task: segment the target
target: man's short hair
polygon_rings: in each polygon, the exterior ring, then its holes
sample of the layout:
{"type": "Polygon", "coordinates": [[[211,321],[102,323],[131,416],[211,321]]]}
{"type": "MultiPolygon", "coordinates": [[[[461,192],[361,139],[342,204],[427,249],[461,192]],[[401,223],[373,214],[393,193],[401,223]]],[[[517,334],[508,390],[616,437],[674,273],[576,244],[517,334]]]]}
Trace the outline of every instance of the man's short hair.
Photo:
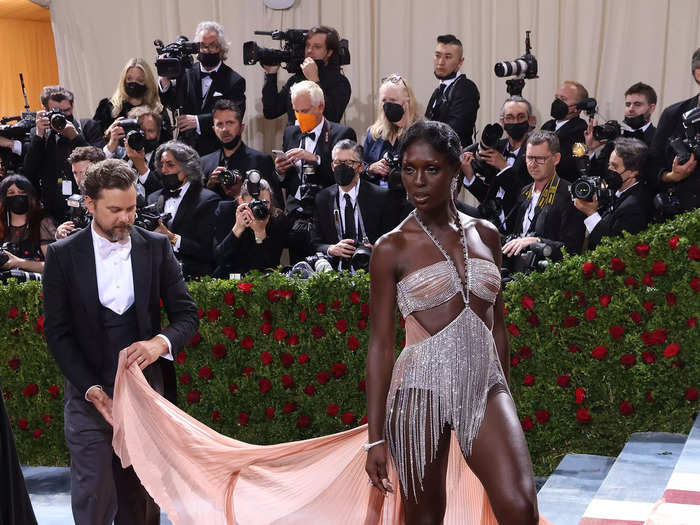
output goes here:
{"type": "Polygon", "coordinates": [[[339,46],[339,34],[336,29],[326,26],[320,25],[322,26],[315,26],[310,29],[307,35],[307,41],[308,38],[317,34],[326,34],[326,42],[325,40],[326,49],[333,52],[332,56],[336,58],[339,46]]]}
{"type": "Polygon", "coordinates": [[[552,154],[560,153],[560,144],[559,140],[557,136],[554,132],[550,131],[541,130],[537,130],[530,134],[527,141],[527,145],[537,145],[547,143],[549,149],[552,154]]]}
{"type": "Polygon", "coordinates": [[[205,21],[199,23],[196,28],[195,31],[194,41],[199,42],[201,41],[200,36],[203,31],[213,31],[217,33],[217,40],[221,50],[220,54],[222,62],[227,59],[230,46],[230,42],[228,42],[223,28],[219,23],[212,21],[205,21]]]}
{"type": "Polygon", "coordinates": [[[526,99],[521,96],[516,95],[512,95],[505,100],[501,108],[500,117],[503,118],[505,110],[505,105],[512,102],[517,103],[522,103],[526,105],[527,109],[528,119],[532,114],[532,106],[530,102],[526,99]]]}
{"type": "Polygon", "coordinates": [[[42,106],[46,109],[48,109],[48,101],[53,100],[56,102],[61,102],[64,100],[68,100],[72,106],[73,104],[74,96],[72,92],[59,85],[53,85],[49,86],[45,86],[40,93],[40,99],[42,106]]]}
{"type": "Polygon", "coordinates": [[[576,89],[579,102],[589,97],[588,91],[586,89],[582,84],[576,81],[570,80],[566,80],[561,84],[568,84],[573,85],[576,89]]]}
{"type": "Polygon", "coordinates": [[[201,168],[200,158],[197,152],[190,146],[180,141],[172,140],[158,146],[155,155],[155,160],[157,171],[162,174],[162,155],[165,151],[171,153],[179,165],[180,170],[186,175],[186,179],[192,183],[202,185],[203,175],[201,168]]]}
{"type": "Polygon", "coordinates": [[[343,150],[351,150],[355,156],[358,161],[362,162],[363,158],[363,147],[356,142],[350,139],[344,139],[334,144],[332,151],[332,159],[335,159],[337,152],[343,150]]]}
{"type": "Polygon", "coordinates": [[[455,35],[451,34],[445,34],[437,36],[437,43],[445,45],[454,45],[458,47],[461,55],[463,54],[463,47],[462,43],[455,35]]]}
{"type": "Polygon", "coordinates": [[[298,82],[292,85],[290,89],[291,97],[292,102],[298,95],[305,93],[309,95],[313,107],[317,107],[325,101],[323,91],[317,83],[305,79],[304,81],[298,82]]]}
{"type": "Polygon", "coordinates": [[[653,87],[649,85],[645,84],[641,82],[637,82],[628,88],[625,94],[625,98],[627,95],[638,94],[644,96],[648,104],[657,104],[657,95],[653,87]]]}
{"type": "Polygon", "coordinates": [[[149,116],[153,118],[155,122],[157,129],[160,131],[163,119],[161,113],[155,111],[147,106],[143,105],[132,108],[129,112],[127,116],[128,118],[137,120],[140,124],[143,117],[149,116]]]}
{"type": "Polygon", "coordinates": [[[217,99],[212,109],[212,116],[218,111],[233,111],[236,115],[236,119],[240,122],[242,122],[243,115],[242,112],[241,107],[230,100],[226,99],[217,99]]]}
{"type": "Polygon", "coordinates": [[[644,166],[648,155],[648,146],[642,141],[637,139],[626,137],[621,137],[614,140],[614,150],[617,156],[621,158],[626,170],[641,172],[644,166]]]}
{"type": "Polygon", "coordinates": [[[68,157],[68,163],[73,164],[83,161],[88,161],[92,163],[100,162],[106,158],[105,154],[102,149],[92,146],[82,146],[74,149],[68,157]]]}
{"type": "Polygon", "coordinates": [[[135,186],[136,178],[136,171],[128,165],[125,161],[118,159],[106,159],[90,165],[86,171],[83,183],[84,195],[95,200],[100,198],[101,190],[106,189],[119,189],[124,190],[135,186]]]}
{"type": "Polygon", "coordinates": [[[692,56],[691,65],[691,72],[694,76],[695,71],[700,68],[700,48],[699,48],[694,51],[694,52],[692,56]]]}

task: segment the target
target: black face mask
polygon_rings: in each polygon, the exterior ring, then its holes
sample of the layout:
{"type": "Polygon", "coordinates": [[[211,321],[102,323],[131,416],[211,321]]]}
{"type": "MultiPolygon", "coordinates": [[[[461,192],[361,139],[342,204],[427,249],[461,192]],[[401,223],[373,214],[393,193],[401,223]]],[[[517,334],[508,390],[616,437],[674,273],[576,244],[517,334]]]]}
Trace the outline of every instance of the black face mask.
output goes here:
{"type": "Polygon", "coordinates": [[[211,68],[217,65],[220,61],[220,53],[202,53],[201,51],[198,55],[198,60],[203,66],[207,68],[211,68]]]}
{"type": "Polygon", "coordinates": [[[22,215],[27,213],[29,209],[29,201],[28,196],[24,195],[13,195],[6,198],[7,207],[11,212],[15,214],[22,215]]]}
{"type": "Polygon", "coordinates": [[[334,178],[336,182],[339,186],[345,186],[349,185],[352,181],[355,175],[355,170],[349,166],[343,164],[339,164],[334,168],[333,172],[334,178]]]}
{"type": "Polygon", "coordinates": [[[172,174],[162,174],[161,178],[162,184],[164,189],[169,190],[174,190],[180,187],[182,184],[178,177],[177,173],[172,174]]]}
{"type": "Polygon", "coordinates": [[[632,129],[636,130],[642,127],[647,123],[645,115],[641,114],[634,117],[624,117],[624,123],[632,129]]]}
{"type": "Polygon", "coordinates": [[[605,180],[609,188],[614,191],[618,191],[621,187],[623,183],[622,179],[621,174],[609,168],[606,173],[605,180]]]}
{"type": "Polygon", "coordinates": [[[231,140],[227,142],[222,142],[223,147],[228,150],[233,150],[239,143],[241,139],[241,135],[237,135],[231,140]]]}
{"type": "Polygon", "coordinates": [[[443,81],[452,79],[456,78],[457,74],[457,71],[453,71],[453,72],[443,76],[440,76],[436,73],[434,73],[435,77],[439,80],[443,81]]]}
{"type": "Polygon", "coordinates": [[[383,110],[386,117],[390,122],[395,123],[401,120],[404,114],[404,110],[401,104],[391,102],[384,102],[383,106],[383,110]]]}
{"type": "Polygon", "coordinates": [[[523,138],[525,134],[529,131],[529,121],[524,121],[519,123],[507,123],[503,126],[505,131],[510,137],[516,141],[518,141],[523,138]]]}
{"type": "Polygon", "coordinates": [[[557,120],[562,120],[566,117],[569,112],[568,105],[564,102],[557,98],[556,97],[552,103],[550,113],[551,117],[557,120]]]}
{"type": "Polygon", "coordinates": [[[145,94],[147,89],[145,85],[135,82],[126,82],[125,85],[125,91],[128,96],[134,98],[141,98],[145,94]]]}
{"type": "Polygon", "coordinates": [[[158,140],[156,139],[148,139],[144,140],[144,149],[145,153],[149,153],[153,151],[157,148],[158,144],[158,140]]]}

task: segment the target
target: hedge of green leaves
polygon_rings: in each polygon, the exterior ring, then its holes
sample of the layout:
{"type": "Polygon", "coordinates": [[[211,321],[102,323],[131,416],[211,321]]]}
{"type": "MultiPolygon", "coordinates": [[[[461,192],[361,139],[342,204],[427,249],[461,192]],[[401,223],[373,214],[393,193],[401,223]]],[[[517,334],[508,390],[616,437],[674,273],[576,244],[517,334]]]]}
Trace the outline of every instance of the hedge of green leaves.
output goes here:
{"type": "MultiPolygon", "coordinates": [[[[548,474],[566,452],[616,454],[631,432],[646,430],[686,432],[698,410],[699,347],[696,320],[699,311],[698,240],[700,213],[689,214],[640,234],[605,243],[586,257],[571,257],[540,274],[526,275],[508,285],[505,293],[511,344],[511,386],[538,474],[548,474]]],[[[364,362],[369,333],[368,280],[367,275],[325,274],[303,282],[274,274],[250,276],[246,281],[193,281],[189,286],[200,313],[200,330],[176,358],[180,406],[217,431],[245,441],[263,444],[302,439],[341,431],[365,421],[364,362]]],[[[62,428],[63,379],[44,343],[39,283],[13,284],[0,288],[0,380],[23,464],[67,464],[62,428]]],[[[397,354],[403,345],[404,335],[400,321],[396,331],[397,354]]]]}

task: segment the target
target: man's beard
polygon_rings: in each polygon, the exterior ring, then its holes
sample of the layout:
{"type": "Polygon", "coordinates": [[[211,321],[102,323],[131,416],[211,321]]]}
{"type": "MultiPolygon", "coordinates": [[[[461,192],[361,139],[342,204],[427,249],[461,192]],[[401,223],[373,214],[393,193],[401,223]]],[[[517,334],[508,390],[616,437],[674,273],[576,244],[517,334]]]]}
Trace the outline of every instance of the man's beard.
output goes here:
{"type": "Polygon", "coordinates": [[[128,223],[120,224],[116,225],[113,229],[107,229],[102,226],[94,217],[93,219],[103,232],[110,240],[114,241],[118,241],[126,239],[129,235],[132,229],[133,225],[128,223]],[[120,226],[119,230],[115,229],[120,226]]]}

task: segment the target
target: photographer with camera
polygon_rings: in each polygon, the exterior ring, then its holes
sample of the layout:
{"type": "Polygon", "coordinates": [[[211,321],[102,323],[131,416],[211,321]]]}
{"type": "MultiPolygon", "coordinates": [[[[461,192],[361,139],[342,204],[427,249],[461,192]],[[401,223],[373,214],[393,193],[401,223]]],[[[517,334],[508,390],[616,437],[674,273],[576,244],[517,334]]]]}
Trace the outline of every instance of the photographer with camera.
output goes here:
{"type": "MultiPolygon", "coordinates": [[[[207,155],[218,148],[218,141],[213,130],[212,110],[214,102],[220,98],[231,100],[245,112],[245,79],[223,62],[228,57],[229,45],[222,26],[216,22],[209,21],[199,23],[195,31],[194,41],[199,43],[198,62],[186,69],[182,81],[185,85],[178,88],[184,90],[184,105],[181,113],[176,119],[177,130],[185,135],[177,136],[196,149],[200,155],[207,155]]],[[[161,99],[166,106],[173,108],[178,108],[175,81],[160,75],[159,80],[161,99]]]]}
{"type": "MultiPolygon", "coordinates": [[[[363,265],[360,260],[364,257],[354,258],[358,249],[371,250],[372,244],[382,235],[392,228],[388,199],[389,194],[388,190],[361,180],[363,148],[354,141],[345,139],[338,142],[332,149],[332,165],[335,184],[320,191],[316,197],[312,235],[312,248],[314,253],[321,253],[332,258],[333,267],[339,270],[360,269],[363,265]]],[[[368,254],[364,258],[368,261],[368,254]]]]}
{"type": "Polygon", "coordinates": [[[651,198],[644,184],[639,181],[640,174],[645,165],[649,148],[641,140],[629,138],[618,138],[613,143],[613,150],[610,155],[608,169],[604,178],[609,189],[615,192],[612,201],[610,209],[600,210],[598,201],[595,197],[590,202],[579,198],[574,199],[574,206],[588,217],[584,221],[588,235],[588,249],[594,249],[603,237],[621,235],[624,230],[635,235],[646,228],[652,213],[651,198]]]}
{"type": "MultiPolygon", "coordinates": [[[[531,130],[535,124],[535,117],[532,113],[531,103],[519,96],[510,96],[502,105],[500,122],[507,137],[503,139],[498,136],[489,137],[485,129],[480,142],[466,148],[462,156],[462,171],[464,175],[463,184],[480,202],[479,211],[481,216],[493,222],[502,233],[512,230],[512,210],[516,203],[523,187],[530,182],[525,160],[525,143],[531,130]],[[475,172],[482,176],[477,177],[475,172]]],[[[495,129],[491,125],[488,130],[495,129]]]]}
{"type": "Polygon", "coordinates": [[[10,175],[3,179],[0,184],[0,280],[4,280],[7,270],[21,270],[27,272],[42,273],[48,244],[54,241],[56,227],[51,217],[43,216],[36,190],[30,181],[22,175],[10,175]]]}
{"type": "Polygon", "coordinates": [[[338,32],[333,28],[325,26],[316,26],[308,31],[304,46],[304,58],[299,65],[300,71],[293,74],[278,92],[277,87],[277,74],[281,64],[271,65],[261,64],[265,72],[265,76],[262,94],[263,114],[266,119],[274,119],[286,113],[288,117],[288,125],[294,125],[296,117],[291,98],[291,87],[295,84],[305,80],[317,83],[321,88],[325,96],[324,115],[329,121],[340,122],[351,95],[351,86],[348,80],[341,71],[338,53],[340,40],[338,32]]]}
{"type": "Polygon", "coordinates": [[[156,168],[159,174],[163,188],[152,193],[148,200],[149,204],[156,204],[156,209],[162,217],[154,231],[166,235],[169,239],[176,257],[182,264],[183,274],[187,278],[210,275],[213,269],[213,258],[212,247],[214,227],[214,214],[220,198],[217,194],[203,187],[203,178],[199,157],[193,148],[179,141],[169,141],[156,149],[156,168]]]}
{"type": "Polygon", "coordinates": [[[258,170],[271,188],[277,204],[283,202],[281,190],[278,177],[274,174],[273,162],[270,156],[243,143],[242,136],[245,126],[241,109],[232,102],[225,99],[220,99],[215,102],[212,110],[213,128],[219,143],[219,149],[201,158],[201,165],[204,176],[205,184],[207,188],[218,193],[224,199],[237,199],[241,190],[244,174],[250,170],[258,170]]]}
{"type": "Polygon", "coordinates": [[[434,74],[440,83],[431,96],[426,107],[425,117],[429,120],[434,120],[446,123],[457,132],[463,147],[467,146],[472,144],[475,131],[475,124],[479,107],[480,94],[475,83],[459,71],[464,61],[462,42],[451,34],[437,36],[437,44],[434,54],[434,74]]]}
{"type": "Polygon", "coordinates": [[[227,278],[233,273],[243,274],[253,269],[264,271],[274,269],[279,266],[283,249],[289,245],[289,233],[291,229],[291,222],[278,207],[268,181],[264,180],[258,171],[253,170],[246,172],[246,177],[240,188],[240,193],[236,200],[221,201],[216,211],[216,228],[214,238],[214,243],[216,266],[214,277],[227,278]]]}
{"type": "Polygon", "coordinates": [[[541,130],[531,133],[526,144],[526,164],[533,181],[524,188],[514,209],[513,229],[503,247],[503,253],[508,257],[516,256],[525,251],[534,243],[541,243],[552,248],[552,259],[560,258],[559,249],[564,245],[569,254],[580,253],[584,237],[584,215],[574,207],[569,191],[569,184],[557,175],[556,167],[561,158],[559,139],[554,132],[541,130]]]}

